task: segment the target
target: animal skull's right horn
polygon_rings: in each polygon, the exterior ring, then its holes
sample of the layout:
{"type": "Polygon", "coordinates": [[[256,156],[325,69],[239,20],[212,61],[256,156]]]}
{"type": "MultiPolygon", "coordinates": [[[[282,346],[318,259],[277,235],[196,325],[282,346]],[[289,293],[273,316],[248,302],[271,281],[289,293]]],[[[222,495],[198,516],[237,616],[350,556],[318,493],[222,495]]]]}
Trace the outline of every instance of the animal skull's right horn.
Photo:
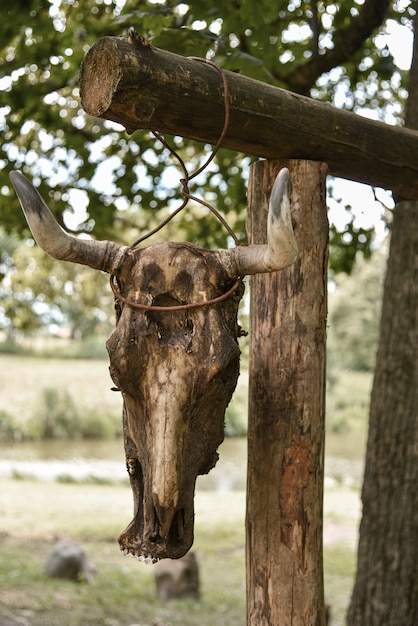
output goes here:
{"type": "Polygon", "coordinates": [[[282,168],[277,176],[271,194],[269,204],[267,232],[268,243],[237,247],[226,251],[219,251],[223,256],[225,264],[228,268],[229,275],[241,276],[280,270],[294,263],[297,257],[298,249],[293,230],[290,209],[290,177],[288,168],[282,168]]]}
{"type": "Polygon", "coordinates": [[[109,241],[83,240],[66,233],[59,225],[36,189],[29,180],[18,171],[13,171],[9,175],[32,233],[39,246],[50,256],[57,259],[81,264],[113,274],[119,266],[128,248],[109,241]]]}

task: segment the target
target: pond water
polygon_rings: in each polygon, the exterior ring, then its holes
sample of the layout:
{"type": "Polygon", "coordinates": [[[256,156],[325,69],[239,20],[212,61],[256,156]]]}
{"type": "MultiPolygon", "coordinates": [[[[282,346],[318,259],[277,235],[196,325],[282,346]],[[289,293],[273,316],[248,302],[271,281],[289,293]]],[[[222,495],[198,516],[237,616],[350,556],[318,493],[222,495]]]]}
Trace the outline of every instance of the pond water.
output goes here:
{"type": "MultiPolygon", "coordinates": [[[[127,481],[123,444],[121,440],[84,440],[82,441],[57,441],[29,442],[12,445],[0,444],[0,477],[10,477],[14,476],[29,477],[44,481],[63,480],[83,481],[87,480],[108,481],[127,481]]],[[[365,444],[365,437],[356,433],[347,433],[343,435],[331,433],[326,438],[325,478],[326,485],[341,484],[352,487],[359,487],[362,479],[365,444]]],[[[198,478],[197,489],[216,491],[246,490],[247,443],[245,438],[226,438],[219,450],[219,462],[209,474],[198,478]]]]}
{"type": "MultiPolygon", "coordinates": [[[[121,440],[85,440],[80,441],[57,441],[27,442],[10,446],[0,445],[0,477],[22,476],[35,478],[39,480],[69,480],[82,481],[87,479],[117,481],[127,480],[123,444],[121,440]]],[[[246,440],[241,438],[227,438],[219,449],[220,459],[209,475],[199,477],[199,489],[224,491],[245,489],[246,473],[246,440]]]]}

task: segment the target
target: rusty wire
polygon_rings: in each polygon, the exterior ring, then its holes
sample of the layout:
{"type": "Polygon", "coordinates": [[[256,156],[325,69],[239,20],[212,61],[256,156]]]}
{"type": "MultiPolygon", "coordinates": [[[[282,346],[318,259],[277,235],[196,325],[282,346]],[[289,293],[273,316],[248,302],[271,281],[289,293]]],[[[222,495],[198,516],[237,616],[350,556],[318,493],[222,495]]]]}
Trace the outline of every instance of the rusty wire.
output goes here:
{"type": "Polygon", "coordinates": [[[154,130],[150,132],[161,142],[178,161],[185,176],[179,179],[182,186],[181,192],[184,198],[180,206],[175,209],[170,215],[152,230],[139,238],[129,247],[134,249],[137,245],[157,232],[173,219],[177,214],[185,208],[189,200],[193,200],[209,209],[221,223],[233,239],[236,245],[240,245],[238,238],[232,229],[221,214],[211,205],[202,199],[191,194],[189,188],[189,182],[205,170],[215,157],[220,148],[229,126],[230,114],[229,89],[225,73],[218,65],[211,61],[200,57],[187,57],[190,59],[205,63],[216,69],[220,73],[223,84],[224,106],[225,111],[223,128],[216,144],[207,160],[195,171],[189,175],[186,165],[178,153],[168,143],[161,134],[154,130]]]}
{"type": "Polygon", "coordinates": [[[235,292],[242,282],[242,278],[240,276],[231,288],[223,294],[214,298],[198,303],[191,303],[180,305],[164,306],[143,304],[127,298],[122,295],[118,287],[114,281],[115,277],[113,274],[110,278],[110,284],[115,297],[122,302],[134,308],[147,311],[156,311],[169,312],[199,308],[215,304],[226,299],[235,292]]]}
{"type": "MultiPolygon", "coordinates": [[[[179,179],[182,186],[181,192],[184,198],[180,206],[175,209],[169,216],[153,229],[136,240],[129,248],[131,250],[160,230],[185,208],[189,201],[192,200],[208,208],[222,224],[234,241],[236,245],[240,245],[238,238],[223,216],[211,205],[202,199],[191,194],[189,188],[189,182],[205,170],[215,157],[220,148],[229,126],[230,114],[230,108],[228,84],[225,73],[218,65],[211,61],[200,57],[187,57],[190,59],[205,63],[216,69],[220,73],[223,84],[224,106],[225,111],[223,128],[216,144],[207,160],[196,170],[190,175],[184,162],[178,153],[168,143],[161,134],[154,130],[150,131],[169,151],[178,161],[185,176],[179,179]]],[[[236,291],[242,282],[242,277],[238,277],[233,286],[222,295],[203,302],[171,306],[162,306],[141,304],[123,296],[115,282],[115,275],[110,275],[110,286],[116,298],[123,303],[137,309],[149,311],[161,311],[165,312],[194,309],[215,304],[226,299],[236,291]]]]}

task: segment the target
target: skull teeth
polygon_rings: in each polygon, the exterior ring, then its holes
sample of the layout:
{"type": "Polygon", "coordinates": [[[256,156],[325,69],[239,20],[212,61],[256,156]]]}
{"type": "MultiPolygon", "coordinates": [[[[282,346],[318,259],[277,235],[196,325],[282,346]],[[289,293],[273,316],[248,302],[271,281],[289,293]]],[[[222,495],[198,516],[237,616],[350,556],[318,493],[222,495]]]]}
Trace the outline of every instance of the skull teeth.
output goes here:
{"type": "Polygon", "coordinates": [[[125,555],[129,557],[135,558],[139,561],[144,563],[148,565],[158,563],[159,559],[150,555],[145,555],[138,550],[128,549],[130,548],[125,548],[122,550],[124,554],[125,555]]]}
{"type": "Polygon", "coordinates": [[[150,556],[138,555],[135,557],[141,562],[143,562],[148,565],[157,563],[159,559],[155,557],[150,556]]]}
{"type": "Polygon", "coordinates": [[[134,555],[126,548],[122,550],[124,551],[123,552],[125,556],[133,557],[134,555]]]}

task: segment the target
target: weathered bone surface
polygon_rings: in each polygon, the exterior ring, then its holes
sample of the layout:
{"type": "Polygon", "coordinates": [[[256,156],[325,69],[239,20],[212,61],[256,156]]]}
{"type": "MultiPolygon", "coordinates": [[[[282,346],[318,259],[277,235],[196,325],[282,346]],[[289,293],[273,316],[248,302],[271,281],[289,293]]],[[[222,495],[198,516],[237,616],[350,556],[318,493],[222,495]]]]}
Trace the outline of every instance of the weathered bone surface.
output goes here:
{"type": "Polygon", "coordinates": [[[224,415],[239,376],[239,360],[237,311],[243,291],[242,285],[229,297],[215,304],[189,309],[163,311],[159,309],[141,310],[127,304],[126,300],[144,305],[167,307],[193,303],[203,303],[227,292],[237,278],[249,274],[279,270],[294,262],[297,252],[290,215],[289,172],[284,168],[278,175],[271,195],[268,225],[268,244],[238,247],[230,250],[209,251],[187,243],[158,243],[136,250],[110,242],[80,240],[66,233],[57,223],[36,190],[26,178],[16,171],[10,176],[35,239],[47,254],[58,259],[84,264],[113,274],[125,302],[117,302],[117,325],[107,343],[111,377],[123,396],[123,415],[126,461],[134,497],[134,518],[118,540],[125,552],[147,560],[182,557],[193,544],[195,482],[198,475],[209,472],[218,459],[217,449],[224,437],[224,415]]]}
{"type": "MultiPolygon", "coordinates": [[[[135,503],[135,517],[119,539],[121,547],[129,553],[152,558],[179,558],[191,547],[193,540],[193,497],[197,475],[206,473],[216,464],[218,447],[223,440],[224,413],[235,387],[239,372],[239,361],[237,311],[242,291],[216,305],[172,312],[139,311],[128,305],[123,305],[115,331],[107,342],[112,380],[122,391],[124,400],[125,448],[135,503]]],[[[160,243],[128,254],[118,274],[118,282],[125,297],[138,303],[171,306],[204,301],[220,295],[232,285],[216,253],[185,244],[160,243]]]]}

